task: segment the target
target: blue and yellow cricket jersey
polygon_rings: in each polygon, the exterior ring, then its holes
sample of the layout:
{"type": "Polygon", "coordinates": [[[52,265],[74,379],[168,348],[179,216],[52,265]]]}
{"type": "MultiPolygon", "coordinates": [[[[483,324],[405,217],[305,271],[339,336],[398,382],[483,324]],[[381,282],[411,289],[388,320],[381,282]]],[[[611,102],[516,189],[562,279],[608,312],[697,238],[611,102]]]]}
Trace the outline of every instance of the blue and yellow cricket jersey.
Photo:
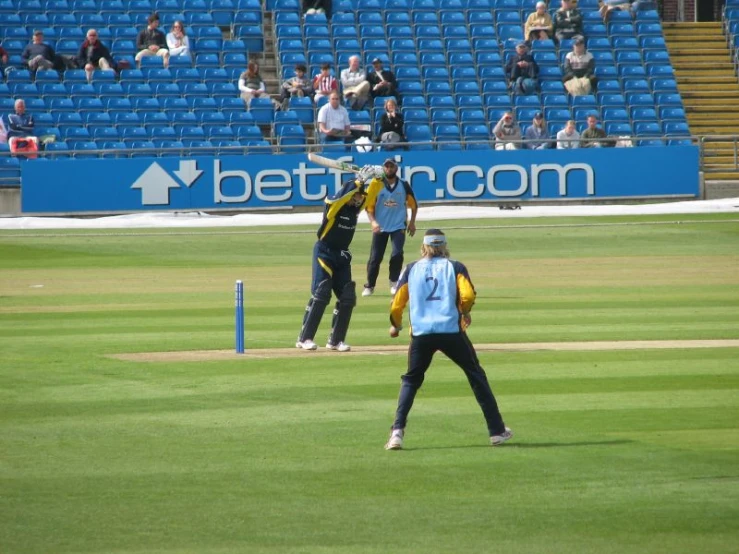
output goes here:
{"type": "Polygon", "coordinates": [[[407,182],[399,179],[393,189],[385,179],[377,181],[377,194],[367,202],[367,211],[373,214],[382,231],[389,233],[405,229],[407,225],[407,212],[409,208],[413,210],[417,209],[417,203],[411,187],[407,182]]]}
{"type": "Polygon", "coordinates": [[[353,180],[347,181],[336,195],[326,198],[322,223],[317,233],[318,238],[330,246],[342,250],[347,250],[352,241],[355,231],[359,213],[365,208],[368,198],[374,198],[382,182],[375,179],[370,184],[367,190],[367,194],[361,206],[352,206],[349,202],[360,186],[353,180]]]}
{"type": "Polygon", "coordinates": [[[466,268],[461,262],[439,257],[437,258],[424,258],[408,265],[400,278],[397,291],[393,298],[390,314],[391,324],[397,328],[401,328],[403,312],[407,304],[410,303],[409,315],[412,335],[416,336],[437,333],[457,333],[464,330],[462,314],[469,313],[476,299],[476,293],[466,268]]]}

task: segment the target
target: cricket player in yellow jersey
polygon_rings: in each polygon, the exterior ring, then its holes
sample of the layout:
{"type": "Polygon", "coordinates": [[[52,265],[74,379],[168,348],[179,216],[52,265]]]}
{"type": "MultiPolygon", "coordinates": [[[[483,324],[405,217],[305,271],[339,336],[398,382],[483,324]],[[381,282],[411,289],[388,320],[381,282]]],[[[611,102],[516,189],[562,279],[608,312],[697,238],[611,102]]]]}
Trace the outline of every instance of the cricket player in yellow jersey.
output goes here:
{"type": "Polygon", "coordinates": [[[449,259],[446,237],[440,229],[430,229],[424,234],[421,259],[408,265],[401,277],[391,305],[390,318],[390,337],[397,337],[402,326],[402,317],[406,305],[410,304],[409,314],[411,333],[407,372],[403,375],[396,414],[390,438],[385,447],[388,451],[402,449],[406,422],[417,392],[423,384],[425,374],[436,351],[441,351],[463,370],[485,418],[491,445],[497,446],[512,438],[513,432],[505,426],[496,401],[484,371],[480,364],[473,345],[464,330],[471,324],[470,312],[477,296],[466,267],[460,262],[449,259]]]}

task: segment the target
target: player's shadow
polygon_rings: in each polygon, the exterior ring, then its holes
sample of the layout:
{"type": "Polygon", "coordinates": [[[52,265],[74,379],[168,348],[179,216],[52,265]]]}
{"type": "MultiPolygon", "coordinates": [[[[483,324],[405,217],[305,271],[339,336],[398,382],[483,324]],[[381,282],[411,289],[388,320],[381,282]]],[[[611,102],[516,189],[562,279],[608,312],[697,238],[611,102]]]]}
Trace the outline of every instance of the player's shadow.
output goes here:
{"type": "MultiPolygon", "coordinates": [[[[497,448],[559,448],[581,447],[594,446],[617,446],[632,443],[633,441],[625,439],[613,439],[615,440],[597,441],[559,442],[510,442],[497,448]]],[[[463,448],[490,448],[490,444],[476,444],[472,445],[447,446],[429,447],[404,448],[404,450],[410,451],[458,449],[463,448]]]]}

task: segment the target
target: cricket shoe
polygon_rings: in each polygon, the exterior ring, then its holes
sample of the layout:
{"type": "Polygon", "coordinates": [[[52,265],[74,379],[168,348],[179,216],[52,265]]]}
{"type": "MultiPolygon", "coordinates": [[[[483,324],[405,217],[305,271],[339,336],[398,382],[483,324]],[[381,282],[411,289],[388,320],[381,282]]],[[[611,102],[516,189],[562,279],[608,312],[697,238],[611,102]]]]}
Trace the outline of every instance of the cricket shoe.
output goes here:
{"type": "Polygon", "coordinates": [[[401,450],[403,447],[403,443],[404,431],[402,428],[393,430],[389,439],[385,446],[385,450],[401,450]]]}
{"type": "Polygon", "coordinates": [[[327,343],[326,346],[327,349],[340,352],[347,352],[351,350],[351,346],[347,344],[342,341],[335,345],[331,343],[327,343]]]}
{"type": "Polygon", "coordinates": [[[313,340],[307,339],[308,340],[301,341],[297,341],[296,344],[296,348],[297,348],[310,351],[317,350],[318,346],[317,345],[313,340]]]}
{"type": "Polygon", "coordinates": [[[389,281],[390,287],[391,296],[392,295],[394,296],[397,291],[397,287],[398,283],[397,281],[389,281]]]}
{"type": "Polygon", "coordinates": [[[367,297],[371,296],[374,292],[374,288],[372,287],[365,286],[363,290],[362,295],[363,297],[367,297]]]}
{"type": "Polygon", "coordinates": [[[513,432],[510,428],[506,427],[503,433],[496,435],[491,435],[490,440],[491,446],[498,446],[509,440],[513,437],[513,432]]]}

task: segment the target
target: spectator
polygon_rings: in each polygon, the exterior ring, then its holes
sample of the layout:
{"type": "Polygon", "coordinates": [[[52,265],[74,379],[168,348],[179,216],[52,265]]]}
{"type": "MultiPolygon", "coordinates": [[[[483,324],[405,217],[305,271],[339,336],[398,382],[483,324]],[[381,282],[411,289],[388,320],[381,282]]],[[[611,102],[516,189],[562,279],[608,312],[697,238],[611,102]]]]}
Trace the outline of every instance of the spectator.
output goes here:
{"type": "Polygon", "coordinates": [[[314,100],[317,104],[320,98],[330,96],[333,91],[338,91],[338,85],[337,81],[333,75],[331,75],[331,66],[327,63],[321,64],[321,72],[313,78],[313,88],[315,91],[314,100]]]}
{"type": "Polygon", "coordinates": [[[34,133],[34,121],[32,116],[26,113],[26,107],[24,99],[17,99],[14,104],[15,112],[7,116],[9,125],[7,132],[7,138],[32,136],[34,133]]]}
{"type": "Polygon", "coordinates": [[[186,56],[190,57],[190,41],[185,30],[184,23],[180,20],[175,20],[170,31],[166,36],[166,42],[170,57],[186,56]]]}
{"type": "Polygon", "coordinates": [[[532,149],[536,150],[541,149],[546,149],[550,148],[551,144],[550,140],[547,134],[547,130],[542,112],[537,112],[532,120],[532,124],[526,131],[524,137],[526,140],[525,147],[528,149],[532,149]]]}
{"type": "Polygon", "coordinates": [[[164,68],[167,68],[169,64],[169,58],[170,54],[167,48],[166,38],[163,32],[158,29],[160,22],[159,17],[157,13],[153,13],[148,18],[148,26],[138,34],[136,44],[137,49],[139,50],[135,57],[136,62],[140,66],[142,58],[150,56],[158,56],[162,58],[164,68]]]}
{"type": "Polygon", "coordinates": [[[598,127],[598,118],[594,115],[590,115],[587,119],[588,128],[581,134],[580,147],[584,148],[601,147],[609,146],[611,145],[602,140],[607,137],[606,133],[603,129],[598,127]]]}
{"type": "Polygon", "coordinates": [[[535,11],[530,14],[527,19],[524,26],[524,38],[528,41],[549,39],[553,34],[553,25],[551,17],[548,12],[546,3],[540,0],[536,5],[535,11]]]}
{"type": "Polygon", "coordinates": [[[331,142],[338,142],[351,143],[352,139],[349,115],[345,107],[341,105],[338,91],[332,91],[329,97],[329,102],[320,108],[317,115],[317,119],[319,134],[322,142],[326,143],[331,142]]]}
{"type": "Polygon", "coordinates": [[[267,95],[265,83],[259,73],[259,67],[256,62],[252,61],[247,64],[247,70],[240,75],[238,82],[238,88],[241,93],[240,96],[248,109],[252,99],[267,95]]]}
{"type": "Polygon", "coordinates": [[[32,116],[25,112],[25,101],[19,98],[14,104],[15,112],[8,116],[9,127],[6,132],[6,138],[11,153],[21,158],[33,159],[37,157],[39,148],[39,142],[37,137],[33,136],[34,130],[34,122],[32,116]]]}
{"type": "Polygon", "coordinates": [[[4,76],[8,74],[9,72],[14,70],[15,68],[11,66],[8,66],[9,60],[8,52],[3,49],[5,48],[0,47],[0,73],[4,76]]]}
{"type": "Polygon", "coordinates": [[[516,55],[511,57],[506,66],[505,71],[509,86],[514,94],[529,95],[536,94],[538,74],[539,69],[537,64],[529,53],[527,46],[523,41],[516,46],[516,55]]]}
{"type": "Polygon", "coordinates": [[[582,35],[583,16],[579,9],[573,5],[572,0],[562,0],[560,9],[555,13],[554,26],[555,37],[559,41],[566,39],[570,39],[582,35]]]}
{"type": "Polygon", "coordinates": [[[349,58],[349,67],[341,71],[340,77],[344,99],[346,104],[354,110],[359,110],[363,109],[367,102],[369,94],[370,86],[366,73],[360,69],[359,56],[354,55],[349,58]]]}
{"type": "Polygon", "coordinates": [[[556,136],[557,140],[557,149],[572,149],[580,147],[580,135],[576,128],[575,121],[569,119],[563,129],[558,132],[556,136]]]}
{"type": "Polygon", "coordinates": [[[35,72],[39,69],[53,69],[55,66],[55,52],[49,45],[43,42],[44,36],[42,30],[34,30],[33,35],[32,42],[26,46],[22,53],[21,57],[23,64],[28,66],[31,71],[35,72]]]}
{"type": "Polygon", "coordinates": [[[299,63],[294,68],[295,75],[283,82],[281,89],[280,99],[283,109],[287,109],[289,98],[294,97],[311,97],[313,90],[312,82],[306,76],[306,65],[299,63]]]}
{"type": "Polygon", "coordinates": [[[563,81],[565,87],[572,96],[577,96],[590,94],[594,91],[597,80],[595,76],[595,61],[593,55],[586,50],[584,38],[579,37],[574,41],[573,50],[565,56],[563,81]]]}
{"type": "Polygon", "coordinates": [[[607,24],[611,14],[615,10],[631,11],[632,17],[640,8],[640,4],[643,3],[642,0],[600,0],[599,10],[605,23],[607,24]]]}
{"type": "Polygon", "coordinates": [[[402,115],[398,110],[397,103],[394,98],[388,98],[384,103],[385,112],[380,119],[380,134],[379,138],[383,150],[391,151],[398,148],[398,143],[402,143],[406,141],[404,134],[404,119],[402,115]]]}
{"type": "Polygon", "coordinates": [[[321,13],[325,14],[327,18],[330,18],[332,8],[332,4],[331,0],[303,0],[303,11],[304,15],[309,15],[321,13]]]}
{"type": "Polygon", "coordinates": [[[77,60],[78,66],[85,69],[88,81],[90,81],[96,68],[105,71],[114,71],[115,64],[108,48],[101,43],[98,38],[98,33],[94,28],[87,31],[86,39],[81,45],[77,55],[77,60]]]}
{"type": "Polygon", "coordinates": [[[521,131],[518,123],[514,121],[512,112],[506,112],[498,123],[494,126],[493,133],[496,139],[495,150],[514,150],[520,148],[521,135],[521,131]]]}
{"type": "Polygon", "coordinates": [[[391,70],[383,68],[383,61],[379,58],[372,59],[373,71],[369,73],[367,78],[370,84],[372,98],[376,97],[393,96],[397,98],[397,83],[395,75],[391,70]]]}

